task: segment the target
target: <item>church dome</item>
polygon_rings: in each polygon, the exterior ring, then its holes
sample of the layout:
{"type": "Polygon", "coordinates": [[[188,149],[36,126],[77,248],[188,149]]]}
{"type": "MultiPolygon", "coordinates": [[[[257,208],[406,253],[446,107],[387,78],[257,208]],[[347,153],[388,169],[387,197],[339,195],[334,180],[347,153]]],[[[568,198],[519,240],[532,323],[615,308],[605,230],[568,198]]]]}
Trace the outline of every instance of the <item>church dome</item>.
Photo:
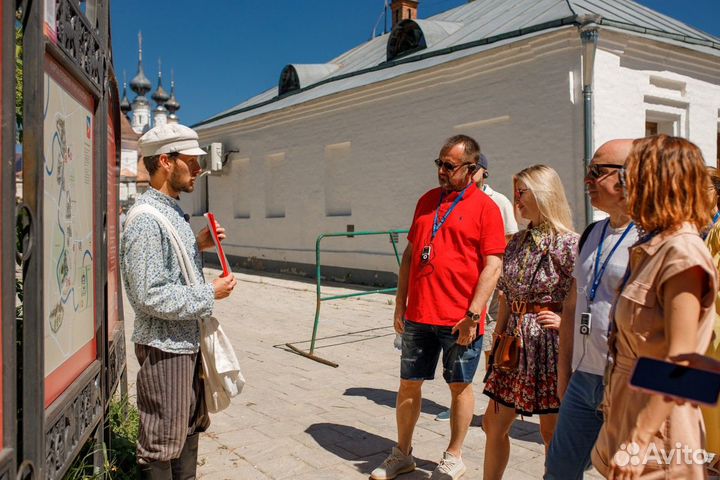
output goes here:
{"type": "Polygon", "coordinates": [[[151,90],[152,86],[150,82],[145,75],[142,66],[141,62],[139,62],[138,67],[138,72],[136,76],[132,79],[130,83],[131,89],[139,95],[143,95],[151,90]]]}

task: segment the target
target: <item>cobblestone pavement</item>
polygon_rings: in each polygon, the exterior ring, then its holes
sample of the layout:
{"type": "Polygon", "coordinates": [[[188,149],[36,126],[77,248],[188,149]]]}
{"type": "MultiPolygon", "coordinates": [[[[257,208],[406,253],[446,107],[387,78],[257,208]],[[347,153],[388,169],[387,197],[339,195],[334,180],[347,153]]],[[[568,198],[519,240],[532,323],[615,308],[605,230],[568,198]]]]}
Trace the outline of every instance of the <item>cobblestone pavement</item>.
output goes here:
{"type": "MultiPolygon", "coordinates": [[[[339,368],[333,368],[292,353],[284,344],[291,342],[307,351],[312,329],[315,305],[315,285],[301,280],[236,273],[238,284],[231,297],[216,304],[215,315],[222,323],[238,354],[247,383],[242,393],[226,411],[212,416],[212,426],[201,439],[199,461],[199,478],[210,480],[321,479],[367,479],[370,473],[386,456],[396,439],[394,406],[399,377],[399,352],[393,348],[392,314],[394,297],[385,294],[323,302],[316,354],[339,364],[339,368]]],[[[449,392],[439,371],[436,380],[424,384],[422,412],[414,434],[414,451],[419,470],[399,477],[403,480],[427,479],[449,441],[449,424],[434,421],[434,417],[449,404],[449,392]]],[[[513,480],[540,479],[543,473],[544,451],[536,417],[517,419],[511,432],[511,457],[504,479],[513,480]]],[[[481,479],[485,438],[480,426],[487,399],[482,393],[482,374],[479,370],[475,381],[476,414],[465,442],[463,457],[468,469],[464,479],[481,479]]],[[[138,365],[128,343],[128,376],[132,396],[138,365]]],[[[133,312],[125,298],[125,317],[128,340],[132,330],[133,312]]],[[[327,294],[351,291],[335,287],[326,289],[327,294]]],[[[218,271],[206,268],[206,278],[214,278],[218,271]]],[[[595,472],[585,478],[600,479],[595,472]]]]}

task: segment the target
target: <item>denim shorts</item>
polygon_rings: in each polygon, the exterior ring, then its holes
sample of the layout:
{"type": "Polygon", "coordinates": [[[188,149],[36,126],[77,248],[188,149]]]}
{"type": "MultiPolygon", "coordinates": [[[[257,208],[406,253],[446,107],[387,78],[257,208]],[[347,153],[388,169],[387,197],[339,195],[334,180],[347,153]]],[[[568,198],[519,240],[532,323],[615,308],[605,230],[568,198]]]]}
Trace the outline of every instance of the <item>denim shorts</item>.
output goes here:
{"type": "Polygon", "coordinates": [[[477,337],[469,346],[463,346],[456,344],[459,333],[451,334],[452,327],[437,326],[417,323],[406,320],[402,339],[401,372],[401,380],[433,380],[441,350],[443,354],[443,377],[447,383],[472,383],[476,371],[482,354],[482,336],[477,337]]]}

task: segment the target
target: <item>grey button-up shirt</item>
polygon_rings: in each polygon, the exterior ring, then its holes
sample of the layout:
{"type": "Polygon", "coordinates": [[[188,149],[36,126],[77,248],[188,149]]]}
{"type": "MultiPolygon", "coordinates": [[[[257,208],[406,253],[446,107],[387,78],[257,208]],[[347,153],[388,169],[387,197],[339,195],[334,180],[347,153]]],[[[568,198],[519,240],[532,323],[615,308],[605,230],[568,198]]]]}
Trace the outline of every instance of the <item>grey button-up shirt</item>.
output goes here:
{"type": "Polygon", "coordinates": [[[152,188],[137,200],[136,204],[149,204],[164,214],[179,233],[188,254],[194,261],[195,275],[199,282],[194,286],[186,285],[179,262],[165,229],[150,214],[139,214],[124,230],[121,237],[120,254],[121,270],[127,295],[136,315],[132,342],[147,345],[172,353],[196,353],[199,349],[199,332],[198,319],[210,316],[214,305],[214,288],[204,280],[199,249],[193,232],[176,200],[152,188]]]}

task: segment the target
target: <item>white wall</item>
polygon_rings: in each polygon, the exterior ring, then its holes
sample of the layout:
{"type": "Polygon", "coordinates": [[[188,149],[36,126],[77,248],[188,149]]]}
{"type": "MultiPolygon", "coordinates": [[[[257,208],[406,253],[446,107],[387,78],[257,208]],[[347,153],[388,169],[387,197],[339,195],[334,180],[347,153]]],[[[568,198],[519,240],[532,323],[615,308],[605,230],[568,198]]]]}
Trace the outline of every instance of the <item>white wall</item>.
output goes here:
{"type": "Polygon", "coordinates": [[[718,118],[720,107],[720,59],[670,45],[613,32],[601,30],[599,47],[596,58],[595,90],[595,145],[599,146],[606,141],[615,138],[633,138],[645,136],[645,117],[665,119],[678,118],[676,133],[696,143],[701,149],[708,165],[716,165],[717,151],[718,118]]]}
{"type": "MultiPolygon", "coordinates": [[[[233,125],[200,132],[203,143],[222,141],[225,151],[235,150],[221,173],[209,176],[209,207],[228,229],[227,253],[240,256],[313,264],[315,239],[320,232],[344,231],[349,223],[358,231],[409,227],[416,201],[425,191],[438,185],[433,161],[445,138],[458,133],[470,134],[480,142],[482,150],[490,159],[490,183],[496,189],[511,197],[512,175],[530,164],[545,163],[557,168],[566,187],[578,229],[583,226],[582,145],[583,118],[580,79],[580,43],[576,30],[569,29],[408,75],[239,122],[233,125]]],[[[717,58],[621,33],[601,29],[595,69],[594,134],[595,148],[610,139],[645,136],[645,119],[676,120],[676,132],[700,145],[708,164],[715,164],[720,98],[720,63],[717,58]]],[[[394,272],[398,269],[387,237],[323,240],[323,265],[394,272]]],[[[186,206],[199,203],[186,198],[186,206]]]]}
{"type": "MultiPolygon", "coordinates": [[[[409,227],[416,202],[424,192],[437,186],[436,168],[433,163],[445,138],[461,132],[475,137],[490,160],[490,185],[511,198],[512,174],[534,163],[547,163],[558,170],[566,187],[579,227],[583,220],[582,158],[582,101],[579,88],[580,42],[576,29],[569,29],[406,76],[240,122],[229,128],[201,131],[201,143],[221,141],[225,151],[234,150],[221,174],[209,176],[209,207],[228,230],[227,254],[314,264],[315,237],[322,232],[344,231],[349,223],[358,231],[409,227]],[[268,191],[272,191],[272,209],[284,209],[285,217],[267,218],[268,191]],[[340,200],[339,214],[329,215],[327,195],[340,200]],[[281,169],[268,172],[270,158],[283,158],[281,169]],[[337,180],[338,168],[343,170],[344,179],[337,180]]],[[[398,269],[388,238],[324,239],[322,264],[394,272],[398,269]]]]}

